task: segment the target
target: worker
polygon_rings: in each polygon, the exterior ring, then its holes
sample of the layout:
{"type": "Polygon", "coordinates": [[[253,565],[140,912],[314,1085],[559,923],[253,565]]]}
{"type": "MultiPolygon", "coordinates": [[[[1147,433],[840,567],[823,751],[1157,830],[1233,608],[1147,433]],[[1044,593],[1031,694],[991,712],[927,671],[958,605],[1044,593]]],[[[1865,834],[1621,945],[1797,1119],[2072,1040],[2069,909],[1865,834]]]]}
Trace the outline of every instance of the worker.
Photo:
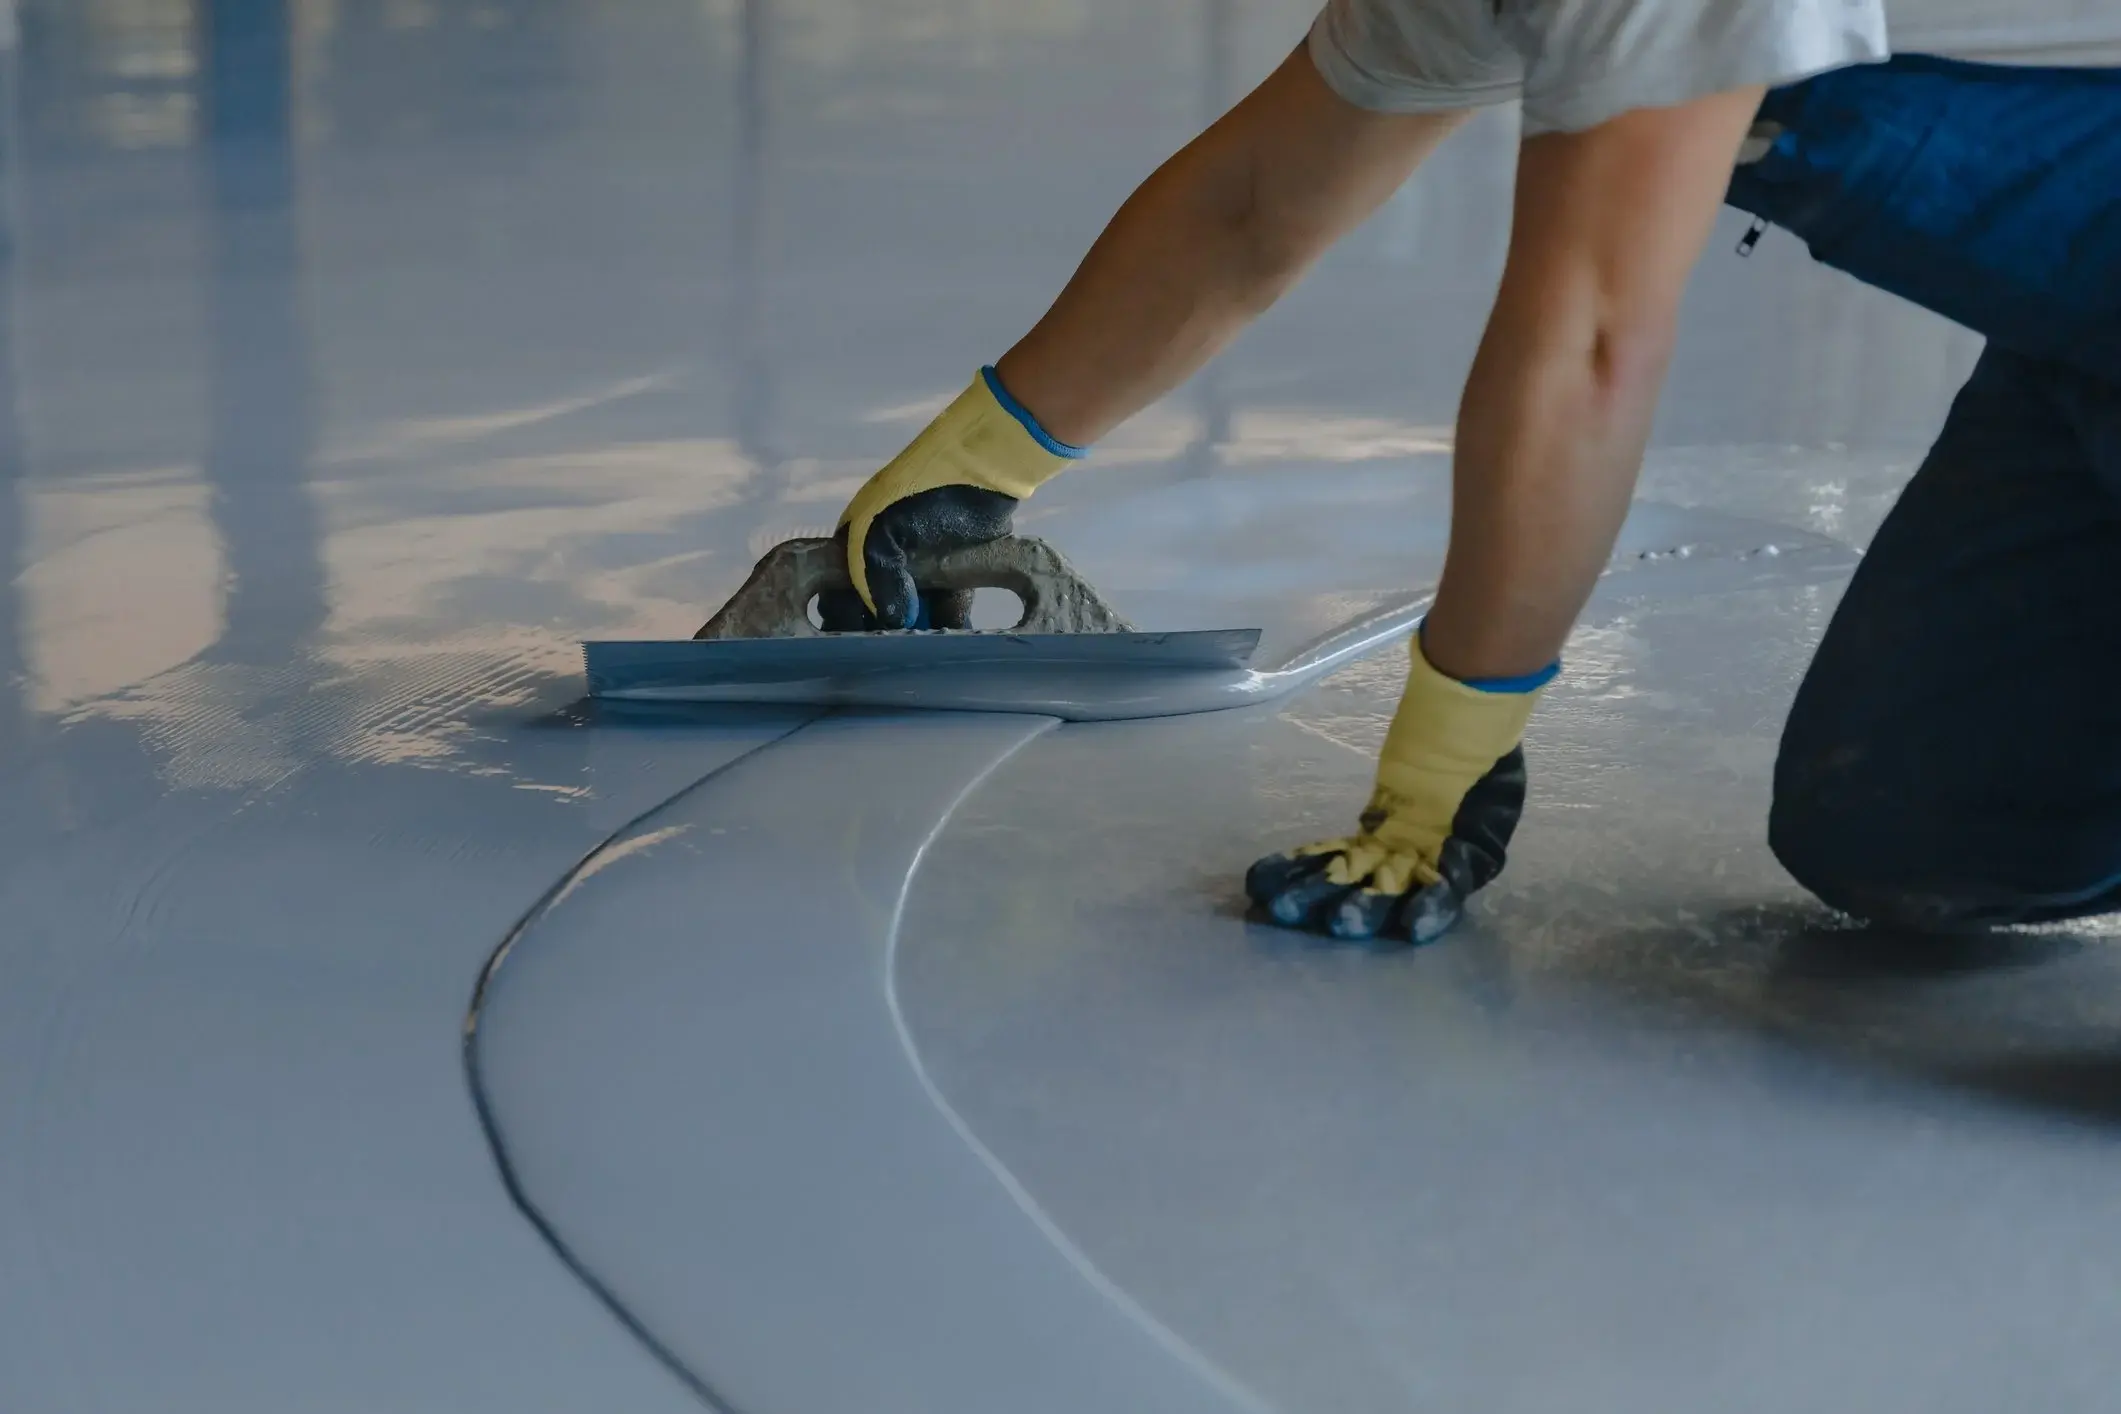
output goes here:
{"type": "MultiPolygon", "coordinates": [[[[1890,63],[1880,0],[1330,0],[1305,41],[1259,88],[1154,173],[1124,204],[1043,319],[853,497],[839,523],[858,601],[827,626],[907,627],[927,614],[907,556],[1004,536],[1016,505],[1108,431],[1186,379],[1402,183],[1443,138],[1479,107],[1521,99],[1524,123],[1506,268],[1458,410],[1450,548],[1368,800],[1350,834],[1260,859],[1244,883],[1271,920],[1377,946],[1431,941],[1501,869],[1526,796],[1522,733],[1623,522],[1671,352],[1682,292],[1726,194],[1815,241],[1895,192],[1881,144],[1915,142],[1902,122],[1862,118],[1864,104],[1901,105],[1942,133],[1982,70],[1890,63]]],[[[2048,475],[2077,484],[2050,509],[2083,525],[2094,499],[2083,450],[2105,435],[2108,496],[2121,495],[2121,426],[2113,409],[2114,265],[2103,267],[2104,336],[2070,337],[2014,303],[2031,249],[2001,257],[1971,295],[1943,250],[1897,282],[1889,236],[1857,235],[1854,274],[1922,299],[1934,282],[1978,308],[1946,310],[1989,332],[2029,323],[2049,342],[1984,361],[1925,471],[1857,581],[1799,701],[1783,751],[1772,835],[1784,860],[1830,902],[1891,917],[1999,918],[2092,904],[2099,897],[2070,868],[2121,873],[2121,692],[2055,708],[2056,734],[2025,728],[2027,698],[2045,704],[2118,660],[2121,595],[2081,613],[2016,597],[1981,600],[1983,577],[1940,591],[1968,549],[1957,507],[1992,534],[2004,507],[1922,488],[1941,460],[2009,488],[2003,443],[2041,416],[2048,475]],[[2030,781],[2062,800],[2108,802],[2105,835],[2058,849],[2030,781]],[[2071,351],[2105,367],[2029,392],[2023,361],[2071,351]],[[1904,841],[1882,842],[1880,808],[1910,823],[1904,841]],[[1924,554],[1915,587],[1877,583],[1924,554]],[[1905,620],[1920,598],[1933,617],[1910,634],[1905,620]]],[[[2089,251],[2050,231],[2085,266],[2116,244],[2115,207],[2099,221],[2059,176],[2047,188],[2089,251]]],[[[2032,126],[2038,83],[1996,85],[1997,105],[2032,126]]],[[[2105,152],[2105,191],[2121,190],[2113,121],[2081,140],[2105,152]]],[[[1979,241],[1978,222],[1925,211],[1938,241],[1979,241]]],[[[2051,592],[2099,601],[2096,582],[2055,563],[2051,592]]],[[[2027,283],[2066,294],[2060,270],[2027,283]]],[[[2105,542],[2080,547],[2087,575],[2105,542]]]]}

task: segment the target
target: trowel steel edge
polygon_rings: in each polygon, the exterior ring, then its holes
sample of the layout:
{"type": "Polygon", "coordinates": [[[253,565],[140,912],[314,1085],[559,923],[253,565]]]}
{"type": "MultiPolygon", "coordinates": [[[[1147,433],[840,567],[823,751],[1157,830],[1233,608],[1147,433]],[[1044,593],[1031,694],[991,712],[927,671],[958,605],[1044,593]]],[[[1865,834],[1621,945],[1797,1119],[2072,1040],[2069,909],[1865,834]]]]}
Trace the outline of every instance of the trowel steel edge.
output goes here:
{"type": "Polygon", "coordinates": [[[1154,633],[1138,632],[1108,606],[1053,547],[1033,538],[1011,537],[915,561],[915,575],[925,591],[1008,590],[1025,608],[1018,625],[1006,631],[895,631],[827,633],[810,621],[809,606],[821,593],[849,588],[843,547],[832,538],[785,541],[762,557],[747,582],[692,640],[586,642],[583,647],[591,697],[826,705],[920,704],[919,679],[937,672],[959,682],[976,675],[1002,700],[1018,685],[1031,697],[1045,697],[1060,682],[1121,674],[1168,681],[1173,675],[1243,672],[1261,638],[1258,628],[1154,633]]]}

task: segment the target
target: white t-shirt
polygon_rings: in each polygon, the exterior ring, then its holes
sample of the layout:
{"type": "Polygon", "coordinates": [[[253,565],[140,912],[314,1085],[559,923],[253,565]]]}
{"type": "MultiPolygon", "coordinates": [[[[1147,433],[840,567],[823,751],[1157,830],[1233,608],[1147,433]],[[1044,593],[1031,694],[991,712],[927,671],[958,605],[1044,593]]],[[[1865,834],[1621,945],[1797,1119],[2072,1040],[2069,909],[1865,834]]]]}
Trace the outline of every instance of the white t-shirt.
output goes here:
{"type": "Polygon", "coordinates": [[[1673,105],[1750,84],[1779,85],[1845,65],[1881,60],[1893,51],[2018,63],[2121,64],[2121,0],[1329,0],[1309,35],[1312,56],[1328,86],[1358,107],[1391,112],[1446,111],[1522,99],[1527,133],[1587,129],[1632,108],[1673,105]]]}

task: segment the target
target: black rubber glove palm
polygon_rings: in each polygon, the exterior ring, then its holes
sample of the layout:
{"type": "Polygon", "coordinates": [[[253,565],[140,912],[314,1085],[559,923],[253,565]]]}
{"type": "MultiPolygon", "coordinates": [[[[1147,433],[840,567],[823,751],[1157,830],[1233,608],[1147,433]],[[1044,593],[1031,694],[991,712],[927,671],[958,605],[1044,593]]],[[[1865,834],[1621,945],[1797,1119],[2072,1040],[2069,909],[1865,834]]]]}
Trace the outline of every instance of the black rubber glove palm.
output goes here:
{"type": "MultiPolygon", "coordinates": [[[[1382,950],[1434,942],[1459,921],[1471,896],[1499,876],[1525,804],[1528,777],[1521,745],[1499,760],[1464,796],[1436,861],[1437,882],[1392,895],[1327,879],[1332,855],[1296,852],[1271,855],[1253,864],[1244,881],[1248,896],[1272,921],[1287,927],[1308,929],[1382,950]]],[[[1375,830],[1378,822],[1365,815],[1361,827],[1375,830]]]]}
{"type": "Polygon", "coordinates": [[[840,518],[840,534],[853,587],[853,595],[834,595],[819,608],[827,629],[964,628],[970,608],[969,594],[937,594],[924,597],[907,568],[915,552],[946,551],[1007,536],[1017,503],[1086,452],[1053,440],[1002,387],[996,372],[986,368],[912,443],[857,491],[840,518]]]}
{"type": "MultiPolygon", "coordinates": [[[[966,485],[948,485],[922,491],[883,507],[870,523],[861,553],[877,612],[872,616],[855,589],[829,591],[819,599],[820,620],[829,633],[881,629],[969,629],[973,592],[917,586],[907,564],[917,552],[941,552],[1003,538],[1012,532],[1017,499],[999,492],[966,485]]],[[[838,533],[843,545],[851,529],[843,525],[838,533]]]]}

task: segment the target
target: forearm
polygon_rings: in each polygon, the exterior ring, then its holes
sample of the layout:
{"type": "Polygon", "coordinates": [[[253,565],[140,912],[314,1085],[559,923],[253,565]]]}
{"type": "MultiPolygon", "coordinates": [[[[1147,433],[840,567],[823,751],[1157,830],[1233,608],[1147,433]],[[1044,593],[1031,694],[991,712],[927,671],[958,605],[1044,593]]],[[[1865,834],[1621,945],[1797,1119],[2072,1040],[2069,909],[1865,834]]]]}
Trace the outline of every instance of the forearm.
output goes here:
{"type": "Polygon", "coordinates": [[[1467,385],[1459,416],[1451,539],[1445,571],[1423,638],[1431,664],[1459,679],[1520,677],[1552,663],[1610,554],[1628,505],[1670,356],[1680,299],[1718,208],[1739,140],[1759,103],[1755,89],[1695,101],[1680,108],[1638,110],[1583,133],[1529,139],[1521,153],[1510,252],[1497,302],[1467,385]]]}
{"type": "Polygon", "coordinates": [[[1188,379],[1298,277],[1311,252],[1271,250],[1258,236],[1258,214],[1247,207],[1241,175],[1230,172],[1224,155],[1196,144],[1175,156],[1146,181],[1118,211],[1050,310],[996,365],[1001,379],[1062,440],[1086,446],[1188,379]]]}
{"type": "Polygon", "coordinates": [[[1446,570],[1423,636],[1431,661],[1459,678],[1509,678],[1537,671],[1555,658],[1609,558],[1629,504],[1668,359],[1669,328],[1602,329],[1594,307],[1549,310],[1529,321],[1498,318],[1481,347],[1466,389],[1458,423],[1452,530],[1446,570]]]}
{"type": "Polygon", "coordinates": [[[1002,381],[1055,438],[1080,445],[1092,442],[1187,379],[1285,291],[1320,254],[1379,205],[1459,119],[1454,115],[1391,115],[1358,110],[1331,93],[1300,49],[1233,110],[1161,167],[1119,210],[1047,314],[996,366],[1002,381]]]}

